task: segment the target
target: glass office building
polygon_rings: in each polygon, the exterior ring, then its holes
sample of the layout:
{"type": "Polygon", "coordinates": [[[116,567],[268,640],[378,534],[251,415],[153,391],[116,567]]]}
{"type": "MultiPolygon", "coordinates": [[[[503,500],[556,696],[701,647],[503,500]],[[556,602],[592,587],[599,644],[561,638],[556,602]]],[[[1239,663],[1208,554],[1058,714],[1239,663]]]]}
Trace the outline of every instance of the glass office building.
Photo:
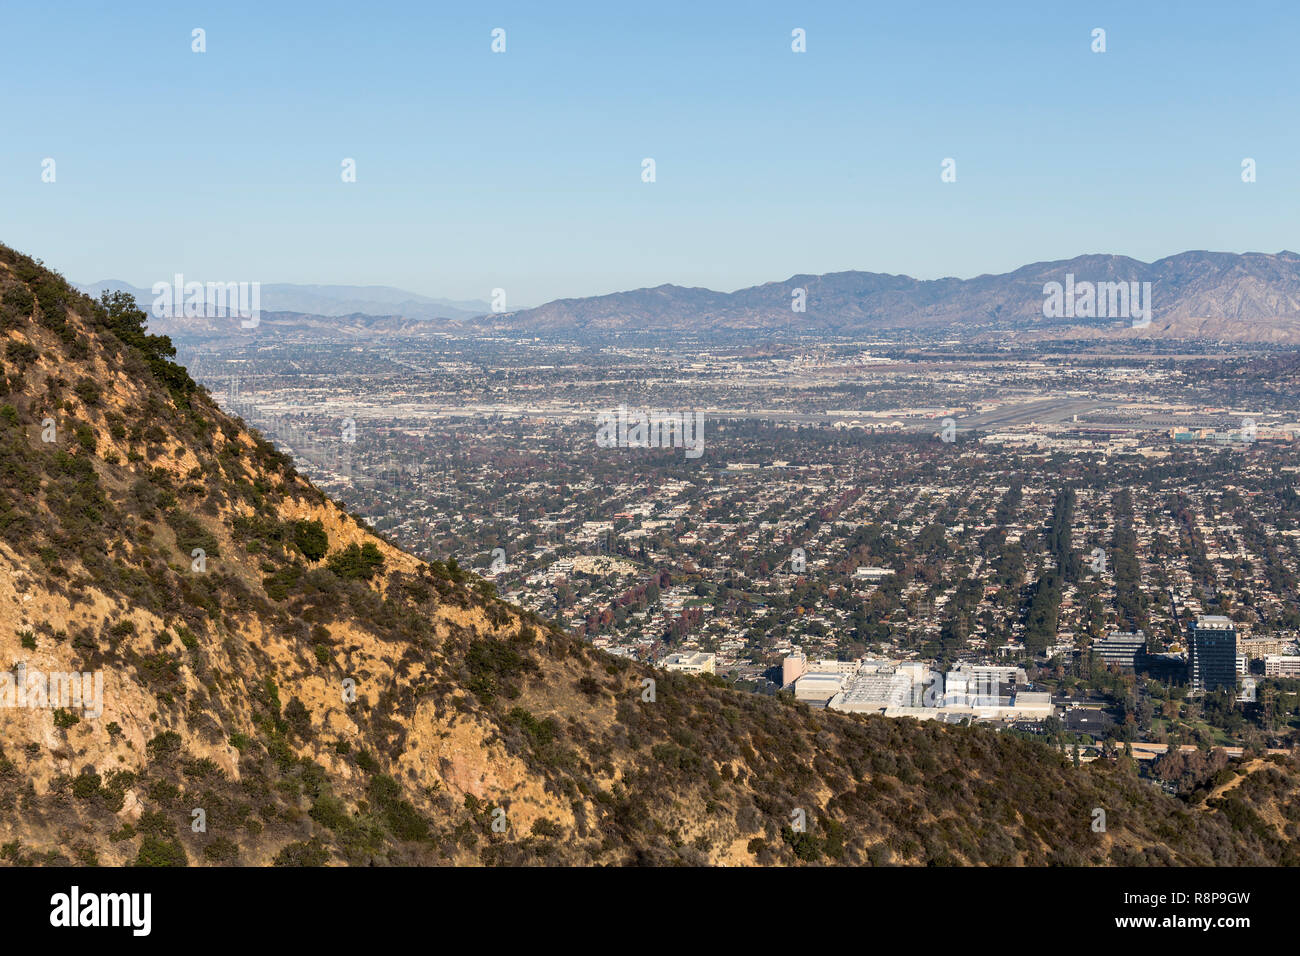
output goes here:
{"type": "Polygon", "coordinates": [[[1235,693],[1237,678],[1236,668],[1237,636],[1235,625],[1225,616],[1211,615],[1198,617],[1191,627],[1189,634],[1188,665],[1192,692],[1198,694],[1224,689],[1235,693]]]}

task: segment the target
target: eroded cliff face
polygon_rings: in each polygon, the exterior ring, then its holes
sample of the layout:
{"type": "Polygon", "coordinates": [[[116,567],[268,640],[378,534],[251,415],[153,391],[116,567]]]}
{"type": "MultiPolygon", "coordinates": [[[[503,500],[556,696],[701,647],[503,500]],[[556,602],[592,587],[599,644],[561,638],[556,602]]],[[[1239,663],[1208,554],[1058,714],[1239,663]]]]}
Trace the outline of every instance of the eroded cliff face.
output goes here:
{"type": "Polygon", "coordinates": [[[0,858],[17,863],[193,864],[538,863],[1070,863],[1149,862],[1229,863],[1294,862],[1296,766],[1282,757],[1251,765],[1251,783],[1195,808],[1157,792],[1120,766],[1076,770],[1055,752],[987,731],[810,712],[802,704],[733,692],[720,681],[660,673],[607,656],[495,598],[491,587],[439,562],[427,564],[388,544],[313,487],[265,440],[225,414],[170,360],[169,342],[146,333],[143,313],[124,297],[93,303],[33,261],[0,246],[0,654],[12,701],[0,673],[0,858]],[[18,706],[18,672],[27,691],[52,675],[91,675],[92,699],[18,706]],[[1092,832],[1092,809],[1108,808],[1108,833],[1092,832]]]}

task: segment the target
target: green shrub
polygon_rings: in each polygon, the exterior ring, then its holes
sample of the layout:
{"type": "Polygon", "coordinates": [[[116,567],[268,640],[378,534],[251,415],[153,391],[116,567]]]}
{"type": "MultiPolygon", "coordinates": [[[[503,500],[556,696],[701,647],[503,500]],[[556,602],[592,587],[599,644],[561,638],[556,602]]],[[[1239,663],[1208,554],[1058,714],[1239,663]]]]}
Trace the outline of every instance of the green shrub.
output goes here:
{"type": "Polygon", "coordinates": [[[532,835],[545,838],[556,838],[562,835],[562,829],[558,824],[544,818],[540,818],[533,822],[531,829],[532,835]]]}
{"type": "Polygon", "coordinates": [[[329,861],[329,854],[318,837],[314,837],[309,841],[297,842],[286,845],[274,858],[273,865],[279,867],[318,867],[326,865],[329,861]]]}
{"type": "Polygon", "coordinates": [[[410,802],[402,798],[400,785],[389,776],[379,775],[372,779],[369,789],[370,796],[393,835],[399,839],[410,841],[421,841],[429,838],[429,826],[410,802]]]}
{"type": "Polygon", "coordinates": [[[467,686],[484,703],[490,702],[498,693],[513,700],[520,692],[514,681],[526,674],[537,671],[536,663],[506,642],[490,639],[477,639],[471,643],[465,659],[470,676],[467,686]]]}
{"type": "Polygon", "coordinates": [[[214,535],[197,519],[188,513],[177,510],[167,511],[166,519],[176,536],[177,547],[188,558],[195,548],[202,548],[207,558],[219,557],[219,544],[214,535]]]}
{"type": "Polygon", "coordinates": [[[351,580],[360,579],[369,580],[383,567],[384,559],[374,542],[368,542],[360,547],[354,543],[331,556],[328,561],[329,570],[341,578],[351,580]]]}
{"type": "Polygon", "coordinates": [[[83,424],[78,424],[74,430],[74,436],[79,445],[88,452],[95,452],[97,445],[97,440],[94,431],[89,425],[83,424]]]}
{"type": "Polygon", "coordinates": [[[303,576],[303,567],[298,564],[291,564],[263,578],[263,587],[269,598],[275,601],[283,601],[296,589],[303,576]]]}
{"type": "Polygon", "coordinates": [[[290,730],[301,739],[305,741],[310,740],[313,735],[312,724],[310,715],[301,700],[295,696],[289,701],[284,710],[284,718],[290,730]]]}
{"type": "Polygon", "coordinates": [[[29,343],[11,339],[6,345],[5,354],[7,358],[21,369],[24,369],[38,358],[39,352],[29,343]]]}
{"type": "Polygon", "coordinates": [[[371,774],[375,774],[379,772],[380,766],[377,760],[365,749],[357,751],[356,761],[359,767],[364,771],[371,774]]]}
{"type": "Polygon", "coordinates": [[[228,864],[236,862],[238,858],[238,847],[234,842],[225,837],[217,837],[203,848],[204,857],[211,862],[219,864],[228,864]]]}
{"type": "Polygon", "coordinates": [[[321,520],[295,522],[293,532],[293,542],[295,546],[309,561],[316,562],[324,557],[328,549],[328,538],[321,520]]]}
{"type": "Polygon", "coordinates": [[[317,798],[309,812],[309,816],[319,824],[333,831],[338,832],[346,830],[352,825],[352,821],[343,803],[340,799],[329,794],[324,794],[317,798]]]}
{"type": "Polygon", "coordinates": [[[83,403],[88,406],[97,406],[101,400],[101,390],[99,385],[93,380],[87,377],[82,377],[74,384],[74,392],[83,403]]]}
{"type": "Polygon", "coordinates": [[[149,834],[143,840],[135,862],[135,866],[148,867],[159,867],[188,866],[188,858],[183,847],[176,839],[165,839],[149,834]]]}
{"type": "Polygon", "coordinates": [[[100,792],[101,784],[101,776],[92,770],[84,771],[75,778],[73,784],[73,795],[78,799],[85,800],[90,799],[100,792]]]}
{"type": "Polygon", "coordinates": [[[151,760],[155,760],[175,755],[180,751],[182,742],[179,734],[173,731],[165,731],[158,734],[147,743],[146,751],[151,760]]]}

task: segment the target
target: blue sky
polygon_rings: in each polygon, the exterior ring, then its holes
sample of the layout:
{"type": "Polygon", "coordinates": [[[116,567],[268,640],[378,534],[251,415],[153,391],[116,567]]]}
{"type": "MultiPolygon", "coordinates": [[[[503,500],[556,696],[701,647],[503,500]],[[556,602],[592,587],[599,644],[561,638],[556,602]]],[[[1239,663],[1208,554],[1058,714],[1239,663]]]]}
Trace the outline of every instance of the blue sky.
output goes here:
{"type": "Polygon", "coordinates": [[[511,306],[670,282],[729,290],[798,273],[861,269],[931,277],[1007,271],[1027,262],[1104,251],[1148,260],[1188,249],[1272,252],[1300,247],[1300,102],[1295,65],[1300,5],[1293,2],[995,3],[670,3],[227,3],[62,3],[9,5],[0,39],[0,238],[81,282],[115,277],[146,287],[179,271],[194,279],[392,285],[435,296],[484,299],[501,286],[511,306]],[[807,53],[790,52],[792,28],[807,30],[807,53]],[[192,28],[206,29],[207,53],[191,53],[192,28]],[[1241,182],[1242,158],[1256,159],[1258,182],[1241,182]],[[357,160],[357,183],[340,181],[343,158],[357,160]],[[657,182],[641,182],[642,158],[655,158],[657,182]],[[941,161],[955,158],[957,182],[941,183],[941,161]],[[506,53],[490,52],[494,27],[506,29],[506,53]],[[1106,29],[1106,53],[1091,52],[1093,28],[1106,29]],[[45,157],[56,160],[56,182],[40,181],[45,157]]]}

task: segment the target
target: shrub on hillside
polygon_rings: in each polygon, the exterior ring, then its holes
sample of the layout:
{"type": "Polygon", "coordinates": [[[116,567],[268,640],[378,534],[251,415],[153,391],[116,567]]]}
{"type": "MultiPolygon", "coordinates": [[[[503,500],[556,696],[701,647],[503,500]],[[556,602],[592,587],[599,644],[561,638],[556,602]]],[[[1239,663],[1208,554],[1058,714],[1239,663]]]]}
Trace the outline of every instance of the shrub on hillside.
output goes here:
{"type": "Polygon", "coordinates": [[[293,535],[293,543],[308,560],[315,562],[324,557],[328,549],[328,537],[321,521],[317,520],[310,521],[299,521],[294,524],[293,535]]]}
{"type": "Polygon", "coordinates": [[[368,542],[360,547],[354,543],[330,556],[328,563],[329,570],[343,579],[352,580],[360,579],[369,580],[384,565],[384,559],[374,542],[368,542]]]}

